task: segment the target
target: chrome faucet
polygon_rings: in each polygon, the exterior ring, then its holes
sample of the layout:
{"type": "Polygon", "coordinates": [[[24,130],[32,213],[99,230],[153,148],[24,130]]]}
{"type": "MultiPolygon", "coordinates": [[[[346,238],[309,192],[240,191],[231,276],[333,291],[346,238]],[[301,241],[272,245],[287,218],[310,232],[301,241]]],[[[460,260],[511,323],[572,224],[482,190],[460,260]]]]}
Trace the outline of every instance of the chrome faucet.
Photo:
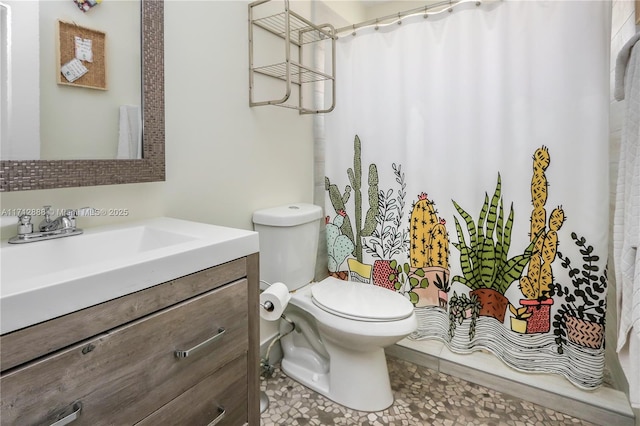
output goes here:
{"type": "Polygon", "coordinates": [[[44,206],[45,212],[45,217],[39,226],[40,232],[48,232],[60,230],[72,230],[76,228],[71,219],[68,214],[73,214],[73,210],[67,210],[64,215],[62,215],[55,219],[51,218],[53,212],[51,206],[44,206]]]}
{"type": "Polygon", "coordinates": [[[34,232],[30,214],[25,214],[19,217],[18,232],[16,236],[9,239],[8,243],[17,244],[52,239],[82,234],[83,230],[76,227],[76,218],[79,212],[84,213],[94,210],[89,208],[84,208],[76,210],[65,210],[65,213],[56,218],[53,218],[53,211],[51,206],[44,206],[44,218],[41,222],[38,227],[39,232],[34,232]]]}

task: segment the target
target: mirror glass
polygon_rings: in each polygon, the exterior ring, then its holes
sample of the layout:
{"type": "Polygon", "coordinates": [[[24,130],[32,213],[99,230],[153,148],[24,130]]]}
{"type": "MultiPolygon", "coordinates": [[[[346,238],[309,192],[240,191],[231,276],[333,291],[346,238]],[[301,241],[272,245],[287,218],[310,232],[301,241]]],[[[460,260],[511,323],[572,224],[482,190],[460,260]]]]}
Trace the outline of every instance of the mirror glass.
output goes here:
{"type": "MultiPolygon", "coordinates": [[[[142,93],[141,105],[142,159],[89,159],[73,160],[65,159],[11,160],[0,159],[0,192],[42,189],[164,181],[165,175],[164,63],[164,0],[140,0],[136,4],[141,6],[141,22],[137,20],[139,33],[130,37],[141,42],[140,50],[142,79],[138,71],[130,78],[139,83],[142,93]]],[[[106,84],[98,79],[86,84],[95,88],[76,87],[83,80],[77,79],[77,83],[65,81],[66,75],[73,77],[79,68],[76,64],[65,70],[71,72],[62,76],[55,70],[52,76],[55,86],[73,84],[65,89],[88,93],[92,96],[112,90],[111,81],[118,81],[109,77],[124,62],[130,61],[140,63],[126,56],[121,58],[108,47],[99,48],[99,42],[92,46],[96,58],[104,57],[102,72],[106,77],[106,84]]],[[[7,0],[0,0],[2,7],[0,29],[2,50],[0,54],[0,101],[17,99],[11,95],[12,87],[6,83],[13,75],[7,75],[13,55],[7,55],[4,48],[8,46],[15,47],[5,39],[11,37],[11,9],[6,8],[7,0]]],[[[78,29],[93,31],[92,35],[80,39],[104,39],[109,47],[110,34],[123,31],[119,22],[115,29],[98,29],[72,21],[67,23],[67,32],[76,33],[78,29]]],[[[83,106],[58,104],[54,107],[63,111],[64,115],[72,115],[74,129],[88,115],[93,115],[93,111],[85,110],[83,106]]],[[[135,100],[122,98],[109,108],[117,110],[111,117],[118,116],[116,127],[116,150],[120,145],[120,112],[123,106],[135,105],[135,100]]],[[[98,4],[85,14],[100,12],[100,8],[123,2],[130,2],[134,0],[112,0],[99,3],[95,0],[83,1],[98,4]]],[[[90,145],[98,135],[96,130],[89,129],[91,135],[82,135],[80,139],[82,145],[90,145]]],[[[16,3],[35,3],[58,2],[58,0],[34,1],[18,1],[16,3]]],[[[31,116],[41,116],[37,106],[31,106],[31,116]]],[[[0,113],[11,116],[14,108],[0,109],[0,113]]],[[[95,71],[93,64],[83,63],[89,71],[95,71]]],[[[86,54],[85,40],[81,40],[80,49],[86,54]]],[[[60,53],[70,50],[60,43],[60,53]]],[[[135,93],[140,94],[140,90],[128,90],[126,94],[135,93]]],[[[38,87],[38,103],[43,102],[38,87]]],[[[12,131],[2,126],[0,132],[4,135],[5,130],[12,131]]],[[[44,63],[38,65],[41,76],[44,63]]],[[[47,135],[40,131],[41,139],[46,139],[47,135]]],[[[128,129],[135,135],[135,125],[128,129]]],[[[75,7],[74,0],[65,0],[75,7]]],[[[26,123],[25,127],[40,128],[26,123]]],[[[90,75],[100,75],[100,72],[91,72],[90,75]]],[[[73,11],[84,16],[82,11],[73,11]]],[[[61,64],[54,64],[54,70],[61,64]]],[[[71,49],[75,56],[75,47],[71,49]]]]}
{"type": "Polygon", "coordinates": [[[0,89],[4,95],[1,108],[0,160],[52,160],[141,158],[142,117],[141,102],[141,5],[139,0],[110,1],[95,3],[84,0],[85,11],[74,0],[25,1],[21,0],[0,0],[0,29],[2,36],[0,71],[0,89]],[[68,63],[86,69],[86,73],[75,80],[62,74],[63,66],[68,63]]]}

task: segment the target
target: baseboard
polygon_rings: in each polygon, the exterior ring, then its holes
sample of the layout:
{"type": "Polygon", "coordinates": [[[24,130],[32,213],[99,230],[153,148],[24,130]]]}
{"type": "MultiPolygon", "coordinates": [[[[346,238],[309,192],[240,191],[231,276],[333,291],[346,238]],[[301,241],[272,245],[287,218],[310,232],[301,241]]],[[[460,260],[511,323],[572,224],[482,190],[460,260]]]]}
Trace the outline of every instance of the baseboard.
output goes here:
{"type": "Polygon", "coordinates": [[[443,347],[436,344],[428,344],[425,351],[420,351],[402,344],[402,342],[386,349],[387,354],[428,368],[478,384],[587,421],[600,425],[637,426],[634,414],[624,393],[614,389],[604,387],[593,391],[582,391],[567,383],[568,387],[563,384],[563,378],[537,373],[534,381],[531,374],[520,373],[505,366],[497,359],[497,366],[492,355],[478,352],[472,355],[461,355],[453,354],[443,347]],[[473,358],[473,363],[465,362],[473,358]]]}

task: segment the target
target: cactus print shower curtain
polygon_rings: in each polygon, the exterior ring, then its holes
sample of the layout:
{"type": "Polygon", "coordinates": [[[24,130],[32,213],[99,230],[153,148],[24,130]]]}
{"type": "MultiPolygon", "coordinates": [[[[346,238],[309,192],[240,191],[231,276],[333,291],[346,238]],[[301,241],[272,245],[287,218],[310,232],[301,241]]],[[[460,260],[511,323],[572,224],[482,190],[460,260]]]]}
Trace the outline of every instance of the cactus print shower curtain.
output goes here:
{"type": "Polygon", "coordinates": [[[606,309],[608,233],[608,137],[610,4],[597,1],[506,1],[494,4],[456,6],[453,12],[425,19],[417,16],[391,28],[365,29],[337,40],[337,107],[325,119],[325,200],[328,270],[332,276],[382,286],[406,296],[414,305],[420,326],[408,339],[434,339],[444,342],[451,351],[467,354],[477,350],[487,350],[518,371],[558,373],[580,388],[595,388],[602,383],[604,364],[604,326],[606,309]]]}

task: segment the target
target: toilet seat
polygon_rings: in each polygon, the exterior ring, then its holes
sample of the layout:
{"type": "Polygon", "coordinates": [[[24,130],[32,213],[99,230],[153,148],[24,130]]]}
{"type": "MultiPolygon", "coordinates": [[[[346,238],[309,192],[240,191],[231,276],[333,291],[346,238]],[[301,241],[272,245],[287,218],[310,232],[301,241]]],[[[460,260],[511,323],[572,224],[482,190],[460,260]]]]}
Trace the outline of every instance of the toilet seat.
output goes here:
{"type": "Polygon", "coordinates": [[[374,321],[378,322],[389,321],[397,321],[407,318],[413,314],[413,304],[403,296],[388,289],[374,285],[341,280],[331,277],[311,286],[311,296],[313,303],[321,309],[332,314],[345,318],[358,321],[374,321]]]}

